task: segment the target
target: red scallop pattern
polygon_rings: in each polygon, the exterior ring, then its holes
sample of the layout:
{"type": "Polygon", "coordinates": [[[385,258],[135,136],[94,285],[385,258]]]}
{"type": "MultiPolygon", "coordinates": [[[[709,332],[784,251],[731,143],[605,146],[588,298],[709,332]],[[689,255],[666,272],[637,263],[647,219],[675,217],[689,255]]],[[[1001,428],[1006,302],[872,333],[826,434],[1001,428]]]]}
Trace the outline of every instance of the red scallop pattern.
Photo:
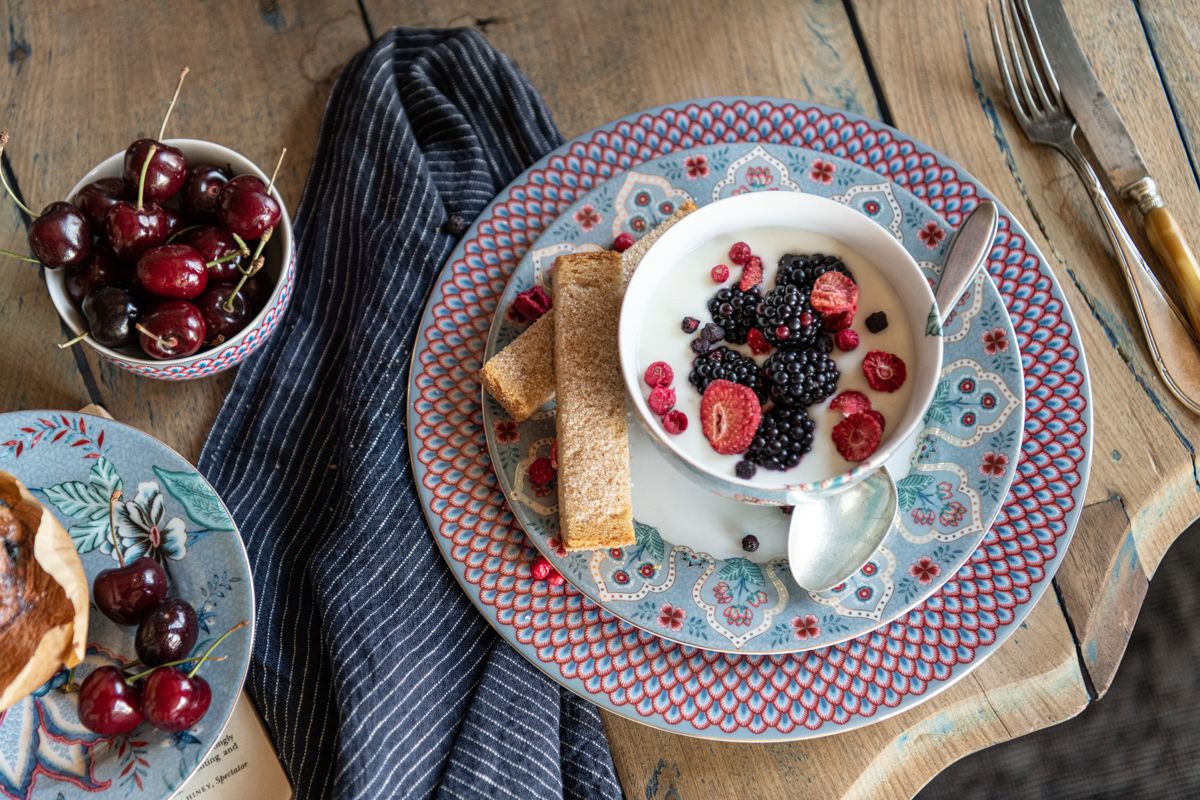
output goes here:
{"type": "Polygon", "coordinates": [[[425,470],[418,478],[433,497],[431,509],[440,543],[463,568],[468,590],[551,670],[622,712],[649,722],[747,738],[793,738],[825,726],[856,724],[884,709],[909,703],[978,658],[1002,627],[1013,625],[1036,584],[1047,580],[1067,539],[1086,460],[1088,414],[1082,357],[1069,313],[1047,270],[1006,216],[1000,221],[1006,243],[992,251],[989,269],[1012,314],[1026,377],[1027,419],[1019,470],[1001,515],[971,558],[935,596],[897,621],[840,645],[793,655],[755,656],[708,652],[665,641],[611,617],[569,587],[555,588],[530,581],[528,565],[534,554],[506,505],[487,458],[476,377],[492,316],[513,268],[540,232],[577,198],[618,172],[678,149],[727,141],[767,141],[801,146],[851,159],[910,189],[954,226],[976,202],[976,187],[953,167],[886,126],[815,107],[765,101],[713,101],[644,113],[578,140],[506,191],[443,273],[430,310],[434,321],[421,332],[414,374],[414,454],[425,470]]]}

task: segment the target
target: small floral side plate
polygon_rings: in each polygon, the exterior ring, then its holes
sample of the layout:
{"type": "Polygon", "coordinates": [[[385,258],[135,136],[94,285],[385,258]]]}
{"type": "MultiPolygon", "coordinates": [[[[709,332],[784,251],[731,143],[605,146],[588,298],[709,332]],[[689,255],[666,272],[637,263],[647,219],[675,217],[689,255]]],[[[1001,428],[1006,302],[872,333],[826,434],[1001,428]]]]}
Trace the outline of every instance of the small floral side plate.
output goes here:
{"type": "MultiPolygon", "coordinates": [[[[771,654],[820,648],[866,633],[914,608],[954,575],[979,544],[999,512],[1019,458],[1024,405],[1023,375],[1012,323],[994,283],[981,273],[945,323],[943,375],[919,436],[887,464],[899,489],[899,512],[890,532],[864,567],[847,582],[821,594],[803,590],[791,579],[786,560],[787,518],[776,509],[754,507],[715,496],[679,472],[649,442],[639,426],[630,424],[636,543],[629,547],[568,555],[559,542],[554,484],[534,486],[526,474],[534,460],[547,455],[556,430],[553,411],[540,413],[518,426],[491,397],[484,396],[484,420],[490,453],[511,508],[532,541],[580,591],[610,613],[660,637],[712,651],[771,654]],[[739,546],[745,534],[755,535],[760,547],[751,554],[739,546]]],[[[729,143],[686,149],[645,163],[602,184],[569,207],[525,253],[500,300],[484,357],[490,357],[523,330],[508,310],[516,294],[537,284],[550,288],[549,271],[556,257],[567,251],[607,248],[620,233],[644,234],[689,199],[700,205],[747,191],[800,191],[834,198],[878,223],[904,245],[934,284],[940,272],[952,231],[936,213],[904,188],[849,160],[796,147],[766,143],[729,143]]]]}
{"type": "MultiPolygon", "coordinates": [[[[109,498],[115,489],[123,490],[116,514],[117,543],[126,561],[148,554],[165,565],[173,593],[195,606],[200,625],[197,654],[238,621],[254,619],[253,587],[243,543],[227,510],[204,478],[178,454],[146,434],[112,420],[73,412],[28,411],[0,414],[0,469],[14,474],[64,525],[79,551],[88,578],[119,563],[109,530],[109,498]]],[[[213,688],[212,705],[203,720],[189,731],[170,735],[144,724],[128,735],[101,738],[80,725],[76,712],[77,694],[63,691],[68,677],[65,670],[0,715],[0,797],[72,800],[103,793],[139,800],[169,798],[196,769],[216,741],[234,707],[245,678],[252,646],[252,627],[231,635],[214,655],[227,658],[202,665],[200,672],[213,688]]],[[[75,671],[76,684],[97,666],[134,661],[133,629],[116,626],[93,606],[90,615],[87,658],[75,671]]]]}

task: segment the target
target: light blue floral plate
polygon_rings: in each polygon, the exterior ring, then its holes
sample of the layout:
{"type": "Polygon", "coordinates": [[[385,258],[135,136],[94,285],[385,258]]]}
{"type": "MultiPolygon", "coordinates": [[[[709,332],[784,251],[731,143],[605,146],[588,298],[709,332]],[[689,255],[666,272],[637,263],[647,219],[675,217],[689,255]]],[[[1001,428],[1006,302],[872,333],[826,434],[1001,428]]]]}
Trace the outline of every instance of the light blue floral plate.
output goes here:
{"type": "MultiPolygon", "coordinates": [[[[108,499],[116,488],[124,492],[117,516],[118,539],[125,560],[148,554],[165,565],[174,595],[188,600],[197,610],[200,627],[197,654],[238,621],[254,619],[253,588],[245,551],[230,515],[209,484],[181,456],[143,432],[107,419],[73,412],[29,411],[0,414],[0,469],[14,474],[63,523],[80,553],[87,578],[118,564],[109,533],[108,499]]],[[[189,731],[171,735],[144,724],[128,735],[105,738],[91,733],[78,722],[75,695],[62,692],[66,670],[0,715],[0,797],[75,800],[100,793],[138,800],[169,798],[202,762],[227,722],[246,678],[252,643],[252,627],[231,635],[216,652],[227,659],[202,665],[200,673],[213,687],[212,705],[203,720],[189,731]]],[[[76,683],[97,666],[134,661],[133,631],[110,622],[92,605],[87,659],[76,669],[76,683]]]]}
{"type": "MultiPolygon", "coordinates": [[[[660,637],[712,651],[766,654],[802,651],[835,644],[875,629],[919,605],[958,571],[983,538],[1002,507],[1019,458],[1024,400],[1023,375],[1013,327],[996,286],[982,272],[946,322],[942,377],[920,435],[887,464],[898,481],[899,514],[879,548],[854,578],[824,593],[806,592],[791,579],[786,562],[787,518],[776,509],[750,506],[715,496],[679,472],[651,444],[638,425],[630,425],[636,545],[570,555],[559,545],[555,486],[533,486],[526,476],[531,462],[547,455],[556,430],[553,411],[540,413],[518,427],[490,396],[484,399],[485,430],[502,489],[529,538],[580,591],[611,614],[660,637]],[[754,553],[743,552],[739,542],[749,532],[761,543],[754,553]]],[[[548,287],[548,271],[557,255],[575,250],[608,248],[619,233],[645,234],[689,199],[700,205],[743,192],[776,190],[806,192],[834,198],[874,220],[903,244],[933,282],[939,274],[952,231],[936,213],[904,188],[849,160],[796,147],[765,143],[729,143],[691,148],[643,163],[586,194],[549,226],[522,258],[499,303],[506,311],[517,293],[537,283],[548,287]]],[[[507,313],[497,313],[484,357],[501,349],[523,330],[507,313]]],[[[707,321],[706,308],[696,308],[694,316],[707,321]]]]}

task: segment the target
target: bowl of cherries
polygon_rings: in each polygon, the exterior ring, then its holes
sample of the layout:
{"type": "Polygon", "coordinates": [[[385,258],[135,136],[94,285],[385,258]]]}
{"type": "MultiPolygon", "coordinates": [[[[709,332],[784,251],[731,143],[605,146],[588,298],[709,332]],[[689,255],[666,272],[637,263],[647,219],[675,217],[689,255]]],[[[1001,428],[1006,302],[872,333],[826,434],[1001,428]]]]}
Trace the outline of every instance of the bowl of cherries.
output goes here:
{"type": "MultiPolygon", "coordinates": [[[[177,380],[198,378],[233,367],[261,346],[276,327],[290,297],[294,273],[291,224],[283,201],[271,178],[244,156],[222,145],[194,139],[163,139],[166,119],[157,139],[141,138],[94,167],[69,191],[69,201],[53,202],[38,214],[12,195],[33,220],[28,232],[32,259],[46,267],[47,287],[57,311],[76,335],[67,345],[82,342],[119,367],[154,378],[177,380]]],[[[0,151],[6,143],[7,136],[0,133],[0,151]]]]}

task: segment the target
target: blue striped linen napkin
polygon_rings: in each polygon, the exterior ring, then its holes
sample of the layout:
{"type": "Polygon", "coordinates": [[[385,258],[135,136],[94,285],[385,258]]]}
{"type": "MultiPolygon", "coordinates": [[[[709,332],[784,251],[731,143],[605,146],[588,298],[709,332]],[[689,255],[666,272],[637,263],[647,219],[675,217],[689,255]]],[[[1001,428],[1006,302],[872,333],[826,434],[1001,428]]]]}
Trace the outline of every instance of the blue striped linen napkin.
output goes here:
{"type": "Polygon", "coordinates": [[[226,501],[244,536],[256,587],[257,631],[248,685],[300,798],[465,797],[546,798],[614,798],[622,796],[597,710],[544,677],[494,633],[461,590],[432,542],[413,483],[405,425],[407,372],[420,314],[432,282],[469,221],[526,166],[563,141],[539,96],[516,67],[475,31],[394,29],[351,61],[331,91],[312,168],[296,215],[297,289],[284,323],[260,354],[241,369],[202,453],[199,465],[226,501]]]}

